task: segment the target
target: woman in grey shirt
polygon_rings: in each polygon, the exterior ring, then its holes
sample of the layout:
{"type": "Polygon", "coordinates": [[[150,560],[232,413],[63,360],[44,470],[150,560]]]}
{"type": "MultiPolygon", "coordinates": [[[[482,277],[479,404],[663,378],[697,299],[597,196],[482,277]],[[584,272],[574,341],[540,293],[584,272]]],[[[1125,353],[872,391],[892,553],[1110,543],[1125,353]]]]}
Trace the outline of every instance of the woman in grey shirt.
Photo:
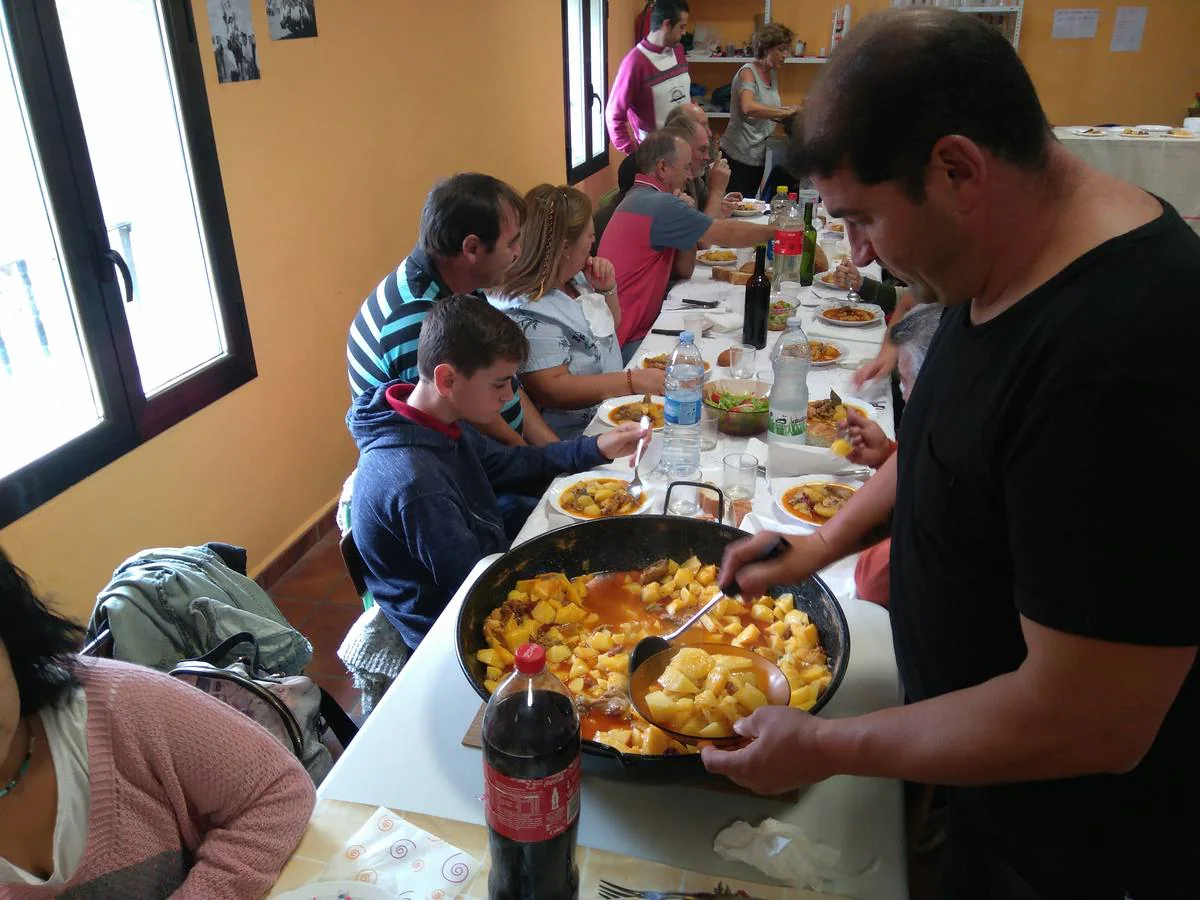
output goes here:
{"type": "Polygon", "coordinates": [[[530,344],[530,355],[521,370],[521,382],[559,437],[566,439],[582,433],[593,416],[597,405],[604,399],[632,394],[662,393],[664,373],[656,369],[623,370],[616,330],[621,314],[611,262],[590,255],[595,232],[590,199],[578,189],[542,184],[530,190],[525,197],[526,213],[521,253],[506,274],[502,286],[488,299],[521,326],[530,344]]]}
{"type": "Polygon", "coordinates": [[[755,197],[763,178],[766,144],[773,134],[778,121],[789,118],[797,112],[798,106],[782,106],[778,86],[778,77],[795,34],[783,24],[771,23],[756,32],[751,41],[756,61],[742,66],[735,75],[732,82],[729,124],[721,138],[720,144],[732,172],[727,190],[741,193],[747,197],[755,197]]]}

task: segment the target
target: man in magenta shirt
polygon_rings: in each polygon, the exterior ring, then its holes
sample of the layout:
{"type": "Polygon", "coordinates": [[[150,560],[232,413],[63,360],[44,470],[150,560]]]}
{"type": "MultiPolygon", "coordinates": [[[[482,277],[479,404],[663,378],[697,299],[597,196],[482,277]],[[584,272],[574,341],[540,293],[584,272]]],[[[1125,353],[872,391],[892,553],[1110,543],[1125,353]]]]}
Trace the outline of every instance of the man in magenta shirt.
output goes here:
{"type": "Polygon", "coordinates": [[[729,219],[715,219],[697,210],[678,195],[690,176],[691,150],[689,143],[668,129],[651,133],[638,149],[636,157],[638,174],[632,187],[613,215],[601,239],[597,254],[611,261],[616,273],[622,316],[618,331],[623,359],[628,363],[659,314],[670,277],[690,278],[694,270],[696,248],[699,241],[731,247],[748,246],[768,240],[774,232],[770,226],[729,219]]]}
{"type": "Polygon", "coordinates": [[[688,22],[689,8],[686,0],[655,0],[652,13],[650,34],[627,53],[616,74],[606,107],[607,127],[613,144],[623,153],[631,154],[649,133],[665,124],[666,116],[674,106],[690,101],[690,79],[684,50],[680,43],[688,22]]]}

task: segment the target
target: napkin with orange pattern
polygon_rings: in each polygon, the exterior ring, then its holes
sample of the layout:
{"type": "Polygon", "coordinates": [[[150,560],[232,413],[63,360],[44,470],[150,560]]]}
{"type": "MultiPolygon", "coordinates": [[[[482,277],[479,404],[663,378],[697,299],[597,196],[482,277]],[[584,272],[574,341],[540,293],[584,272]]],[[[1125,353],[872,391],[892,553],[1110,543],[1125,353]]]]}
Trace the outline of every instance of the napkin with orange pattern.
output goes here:
{"type": "Polygon", "coordinates": [[[458,848],[415,826],[386,808],[380,807],[350,839],[344,848],[327,866],[320,876],[322,880],[348,879],[375,885],[398,896],[423,900],[453,900],[470,884],[479,867],[479,861],[458,848]]]}

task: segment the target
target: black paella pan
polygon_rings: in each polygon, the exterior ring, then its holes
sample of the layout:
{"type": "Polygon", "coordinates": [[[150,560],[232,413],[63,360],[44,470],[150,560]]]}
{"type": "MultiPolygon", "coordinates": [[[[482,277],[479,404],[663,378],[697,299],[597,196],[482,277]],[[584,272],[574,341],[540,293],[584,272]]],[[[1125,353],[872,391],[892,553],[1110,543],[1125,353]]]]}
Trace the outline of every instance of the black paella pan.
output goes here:
{"type": "MultiPolygon", "coordinates": [[[[464,673],[479,696],[485,700],[490,696],[484,686],[485,666],[475,658],[476,651],[486,648],[482,628],[487,616],[504,602],[517,579],[561,571],[572,577],[580,574],[639,569],[665,557],[681,561],[695,555],[706,563],[720,563],[726,545],[748,535],[733,527],[694,519],[657,515],[644,515],[590,521],[546,532],[507,552],[484,571],[470,589],[460,610],[457,631],[457,655],[464,673]]],[[[777,585],[770,594],[793,593],[796,608],[808,614],[818,631],[820,642],[828,657],[833,680],[811,710],[814,714],[827,704],[844,679],[849,657],[849,632],[845,616],[833,592],[817,575],[798,585],[777,585]]],[[[667,780],[690,777],[704,772],[698,755],[653,756],[624,754],[599,742],[584,740],[583,749],[587,770],[650,780],[667,780]]]]}

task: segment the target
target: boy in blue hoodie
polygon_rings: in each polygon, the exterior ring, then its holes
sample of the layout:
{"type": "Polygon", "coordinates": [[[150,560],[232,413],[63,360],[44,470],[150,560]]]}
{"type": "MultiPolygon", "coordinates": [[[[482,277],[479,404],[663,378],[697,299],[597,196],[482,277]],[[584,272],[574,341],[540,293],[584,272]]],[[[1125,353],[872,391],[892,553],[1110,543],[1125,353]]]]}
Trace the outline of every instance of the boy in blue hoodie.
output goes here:
{"type": "Polygon", "coordinates": [[[510,318],[474,295],[454,295],[436,303],[421,325],[418,353],[419,382],[415,385],[394,380],[360,396],[349,411],[348,426],[361,452],[350,513],[354,539],[365,566],[365,580],[377,603],[410,648],[415,649],[479,559],[509,547],[496,490],[539,494],[558,474],[585,471],[633,452],[643,431],[631,422],[598,437],[583,437],[542,447],[510,447],[485,436],[469,423],[489,422],[512,396],[512,377],[526,358],[529,346],[523,332],[510,318]]]}

